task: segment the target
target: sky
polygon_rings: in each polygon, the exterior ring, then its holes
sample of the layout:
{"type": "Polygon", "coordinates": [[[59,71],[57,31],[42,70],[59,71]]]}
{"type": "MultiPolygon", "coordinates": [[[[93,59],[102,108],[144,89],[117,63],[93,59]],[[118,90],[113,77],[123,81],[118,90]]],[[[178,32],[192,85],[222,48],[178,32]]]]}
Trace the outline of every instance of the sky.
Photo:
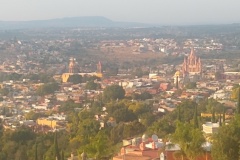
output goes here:
{"type": "Polygon", "coordinates": [[[115,21],[130,22],[138,22],[154,24],[169,25],[179,25],[202,24],[223,24],[240,23],[240,0],[0,0],[0,21],[22,21],[46,19],[85,16],[103,16],[115,21]]]}

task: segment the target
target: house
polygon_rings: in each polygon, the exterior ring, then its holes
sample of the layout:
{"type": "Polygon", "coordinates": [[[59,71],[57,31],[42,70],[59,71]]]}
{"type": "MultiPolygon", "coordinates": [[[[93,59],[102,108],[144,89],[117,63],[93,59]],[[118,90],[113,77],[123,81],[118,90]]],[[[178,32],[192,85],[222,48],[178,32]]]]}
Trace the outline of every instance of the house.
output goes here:
{"type": "Polygon", "coordinates": [[[208,122],[202,125],[203,127],[203,132],[207,134],[210,134],[217,133],[220,125],[218,124],[220,123],[216,123],[208,122]]]}

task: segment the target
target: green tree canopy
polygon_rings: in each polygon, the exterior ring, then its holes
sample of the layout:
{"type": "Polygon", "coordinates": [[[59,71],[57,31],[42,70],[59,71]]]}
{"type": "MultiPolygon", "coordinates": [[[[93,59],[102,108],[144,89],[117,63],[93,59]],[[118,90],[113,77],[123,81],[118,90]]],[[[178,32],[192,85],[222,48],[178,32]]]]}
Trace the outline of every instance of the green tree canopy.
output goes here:
{"type": "Polygon", "coordinates": [[[26,141],[33,140],[34,140],[36,136],[35,133],[30,130],[31,129],[20,128],[20,129],[14,132],[13,133],[11,136],[11,140],[15,141],[15,142],[24,144],[28,142],[26,141]]]}
{"type": "Polygon", "coordinates": [[[69,113],[74,111],[74,107],[75,108],[83,107],[81,105],[74,102],[74,101],[70,99],[61,104],[60,108],[59,106],[59,111],[62,112],[69,113]]]}
{"type": "Polygon", "coordinates": [[[145,130],[146,129],[144,125],[143,126],[140,122],[136,121],[134,121],[130,123],[124,125],[123,133],[123,137],[126,138],[128,138],[136,136],[140,134],[144,134],[143,133],[145,130]]]}
{"type": "Polygon", "coordinates": [[[100,81],[100,78],[94,75],[95,76],[84,75],[82,78],[82,82],[84,83],[90,81],[96,81],[94,80],[100,81]]]}
{"type": "Polygon", "coordinates": [[[144,100],[153,98],[152,97],[152,95],[151,94],[147,92],[144,92],[140,94],[135,93],[133,96],[133,99],[140,100],[144,100]]]}
{"type": "Polygon", "coordinates": [[[174,113],[178,112],[179,111],[181,121],[184,122],[190,122],[193,118],[193,114],[194,116],[195,109],[197,105],[196,103],[192,101],[187,100],[185,101],[184,101],[176,107],[180,108],[181,109],[176,111],[176,112],[174,110],[174,113]]]}
{"type": "Polygon", "coordinates": [[[232,90],[231,97],[232,100],[237,101],[238,97],[238,93],[240,85],[234,85],[232,90]]]}
{"type": "Polygon", "coordinates": [[[107,87],[106,87],[103,92],[103,99],[107,102],[112,100],[123,99],[125,95],[125,91],[122,86],[116,85],[112,85],[107,87]]]}
{"type": "Polygon", "coordinates": [[[72,82],[74,84],[82,83],[82,76],[77,74],[73,74],[72,76],[71,74],[67,81],[68,82],[72,82]]]}
{"type": "Polygon", "coordinates": [[[118,74],[119,68],[116,66],[110,66],[106,68],[106,74],[109,76],[116,76],[118,74]]]}
{"type": "Polygon", "coordinates": [[[240,155],[240,131],[240,119],[239,115],[236,115],[234,119],[233,118],[229,125],[224,125],[221,127],[216,135],[214,135],[213,140],[212,153],[212,157],[213,159],[222,160],[228,160],[239,159],[240,155]]]}
{"type": "Polygon", "coordinates": [[[127,122],[132,121],[137,119],[136,115],[130,110],[129,111],[127,107],[122,107],[118,109],[113,112],[112,117],[114,117],[117,123],[120,122],[127,122]]]}
{"type": "Polygon", "coordinates": [[[3,96],[7,96],[9,93],[9,89],[7,88],[1,88],[0,90],[0,94],[3,96]]]}
{"type": "Polygon", "coordinates": [[[216,100],[212,98],[210,99],[208,99],[206,107],[208,113],[212,113],[213,112],[213,108],[216,113],[221,113],[222,112],[223,104],[220,103],[216,100]]]}
{"type": "Polygon", "coordinates": [[[56,160],[61,160],[60,152],[59,149],[58,144],[58,140],[57,131],[55,132],[54,141],[54,155],[56,158],[56,160]]]}
{"type": "Polygon", "coordinates": [[[190,82],[185,85],[186,89],[192,89],[196,88],[196,82],[190,82]]]}
{"type": "Polygon", "coordinates": [[[143,76],[143,72],[142,68],[137,68],[134,73],[134,76],[141,77],[143,76]]]}
{"type": "Polygon", "coordinates": [[[96,83],[92,80],[90,82],[89,80],[86,84],[85,88],[89,90],[95,90],[100,89],[101,85],[100,87],[100,84],[96,83]]]}
{"type": "Polygon", "coordinates": [[[164,117],[155,122],[147,128],[147,132],[149,135],[156,134],[160,137],[165,137],[169,134],[170,134],[174,133],[175,127],[175,125],[173,124],[171,119],[167,116],[164,117]]]}
{"type": "Polygon", "coordinates": [[[59,88],[59,87],[58,83],[54,82],[52,83],[47,83],[41,86],[37,89],[37,94],[43,96],[44,95],[51,94],[58,90],[59,88]]]}
{"type": "Polygon", "coordinates": [[[85,150],[89,156],[87,157],[91,157],[94,158],[98,160],[102,160],[109,159],[112,153],[112,148],[108,146],[111,146],[111,144],[110,140],[107,135],[104,131],[100,131],[95,137],[91,139],[90,143],[84,147],[84,149],[80,152],[78,153],[82,153],[83,150],[85,150]]]}
{"type": "Polygon", "coordinates": [[[25,118],[28,120],[36,120],[41,117],[42,117],[46,116],[42,113],[31,111],[25,115],[25,118]]]}
{"type": "Polygon", "coordinates": [[[202,131],[200,129],[196,128],[192,125],[189,123],[184,123],[178,122],[177,125],[175,132],[171,135],[171,139],[173,143],[175,143],[179,145],[181,149],[184,154],[182,155],[186,155],[186,157],[190,160],[195,160],[199,155],[203,154],[203,150],[202,145],[205,141],[202,131]]]}
{"type": "Polygon", "coordinates": [[[45,74],[39,73],[41,74],[29,74],[23,77],[26,79],[29,79],[33,81],[37,81],[43,83],[47,83],[55,81],[54,80],[51,75],[45,74]]]}

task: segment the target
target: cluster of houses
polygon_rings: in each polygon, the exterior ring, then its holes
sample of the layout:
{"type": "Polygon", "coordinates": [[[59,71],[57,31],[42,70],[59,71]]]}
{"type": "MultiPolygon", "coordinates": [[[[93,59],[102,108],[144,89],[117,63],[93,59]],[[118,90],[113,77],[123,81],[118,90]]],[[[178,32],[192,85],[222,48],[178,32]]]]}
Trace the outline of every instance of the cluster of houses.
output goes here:
{"type": "Polygon", "coordinates": [[[131,48],[132,53],[136,54],[137,53],[149,53],[147,52],[159,53],[161,52],[166,54],[175,55],[183,55],[187,53],[181,49],[187,49],[192,47],[193,46],[198,49],[202,51],[207,52],[215,50],[222,50],[224,45],[211,39],[206,38],[200,39],[187,39],[183,42],[183,46],[179,45],[175,39],[171,39],[167,38],[166,39],[160,38],[162,39],[142,38],[144,39],[139,39],[125,40],[127,41],[121,40],[101,41],[99,45],[101,50],[109,52],[111,51],[113,52],[119,49],[120,48],[131,48]]]}

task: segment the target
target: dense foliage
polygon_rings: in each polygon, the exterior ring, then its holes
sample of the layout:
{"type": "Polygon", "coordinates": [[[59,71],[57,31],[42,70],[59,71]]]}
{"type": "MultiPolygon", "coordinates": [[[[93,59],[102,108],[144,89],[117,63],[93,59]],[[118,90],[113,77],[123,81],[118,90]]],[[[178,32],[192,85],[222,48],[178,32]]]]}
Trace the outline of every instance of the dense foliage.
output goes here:
{"type": "Polygon", "coordinates": [[[213,145],[212,152],[213,159],[222,160],[228,160],[239,159],[240,155],[240,151],[239,153],[240,147],[239,145],[240,141],[240,118],[238,114],[229,124],[230,125],[225,125],[221,127],[218,134],[214,135],[213,141],[213,145]]]}
{"type": "Polygon", "coordinates": [[[103,99],[107,102],[112,100],[123,99],[125,95],[125,90],[123,89],[124,88],[118,85],[113,85],[106,87],[104,90],[103,95],[103,99]]]}
{"type": "Polygon", "coordinates": [[[97,83],[92,80],[90,82],[89,80],[86,84],[85,88],[89,90],[93,90],[100,89],[101,88],[100,84],[97,83]]]}
{"type": "Polygon", "coordinates": [[[37,93],[37,94],[42,96],[43,95],[51,94],[58,90],[59,88],[59,87],[58,83],[54,82],[52,83],[48,83],[44,84],[38,88],[37,93]]]}

